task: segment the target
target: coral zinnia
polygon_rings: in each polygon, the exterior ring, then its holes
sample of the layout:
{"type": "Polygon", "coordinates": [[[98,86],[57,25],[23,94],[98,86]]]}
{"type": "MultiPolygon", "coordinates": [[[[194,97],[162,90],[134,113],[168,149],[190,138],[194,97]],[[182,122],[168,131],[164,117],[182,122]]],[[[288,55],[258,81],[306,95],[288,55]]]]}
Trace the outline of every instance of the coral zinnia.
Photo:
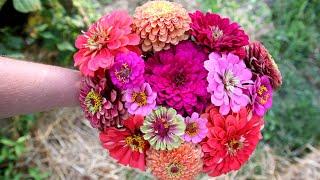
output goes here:
{"type": "Polygon", "coordinates": [[[207,120],[204,118],[200,118],[198,113],[194,112],[195,113],[192,113],[191,117],[187,117],[185,118],[186,128],[185,133],[183,136],[184,140],[187,142],[198,143],[204,138],[205,138],[208,131],[207,127],[206,126],[207,120]]]}
{"type": "Polygon", "coordinates": [[[255,113],[259,116],[264,116],[264,115],[268,109],[270,109],[272,105],[272,87],[268,76],[263,76],[260,78],[259,76],[256,80],[254,85],[251,90],[252,101],[254,113],[255,113]]]}
{"type": "Polygon", "coordinates": [[[209,71],[207,79],[209,83],[207,90],[211,93],[211,102],[216,106],[220,106],[220,113],[224,115],[229,113],[230,109],[234,112],[238,112],[241,108],[246,106],[249,102],[249,97],[242,90],[248,89],[247,84],[254,84],[251,80],[252,74],[243,61],[239,59],[239,57],[231,53],[227,54],[222,54],[222,56],[216,53],[211,53],[209,56],[209,60],[205,61],[204,67],[209,71]]]}
{"type": "Polygon", "coordinates": [[[139,129],[143,122],[143,116],[132,116],[124,121],[124,128],[122,129],[110,128],[106,131],[100,133],[100,140],[104,148],[108,149],[111,157],[117,160],[120,164],[132,166],[133,168],[137,168],[143,171],[145,170],[145,160],[146,152],[149,147],[148,142],[143,139],[142,134],[139,129]]]}
{"type": "Polygon", "coordinates": [[[123,119],[127,118],[128,114],[124,107],[124,103],[122,100],[122,95],[118,92],[107,85],[107,80],[98,76],[93,78],[89,77],[84,78],[81,84],[79,100],[80,100],[80,104],[82,108],[85,113],[86,118],[91,122],[92,127],[97,128],[102,131],[106,128],[111,126],[115,126],[119,127],[123,125],[122,124],[123,119]]]}
{"type": "Polygon", "coordinates": [[[189,25],[191,21],[186,10],[179,4],[173,2],[163,1],[150,1],[139,7],[137,7],[134,16],[134,24],[133,28],[136,33],[140,35],[142,42],[142,50],[145,51],[153,50],[154,51],[160,51],[163,49],[168,49],[171,44],[174,45],[178,44],[180,40],[185,40],[189,37],[186,32],[190,29],[189,25]]]}
{"type": "Polygon", "coordinates": [[[244,60],[246,64],[253,72],[258,74],[259,76],[266,75],[271,79],[271,82],[274,89],[276,89],[280,87],[282,83],[282,77],[277,65],[268,51],[260,42],[253,42],[246,48],[247,52],[247,54],[244,60]]]}
{"type": "Polygon", "coordinates": [[[261,129],[263,126],[263,120],[261,117],[253,115],[245,109],[241,109],[241,111],[237,114],[232,114],[227,116],[223,116],[219,113],[217,108],[211,106],[207,108],[206,113],[202,116],[208,118],[208,125],[209,131],[206,140],[202,144],[202,150],[204,153],[203,162],[204,160],[204,171],[208,173],[211,176],[218,176],[233,170],[238,170],[249,158],[255,149],[259,141],[262,137],[261,133],[261,129]]]}
{"type": "Polygon", "coordinates": [[[127,52],[129,53],[123,53],[116,55],[114,64],[110,70],[109,72],[112,81],[115,86],[123,90],[128,88],[132,88],[141,86],[143,84],[144,80],[144,62],[142,58],[135,53],[131,52],[127,52]]]}
{"type": "Polygon", "coordinates": [[[147,167],[151,169],[152,174],[161,180],[174,180],[178,179],[189,180],[195,179],[197,175],[201,172],[202,168],[202,161],[201,159],[202,155],[201,148],[193,144],[185,143],[178,148],[170,151],[159,151],[154,149],[150,149],[147,153],[147,167]]]}
{"type": "Polygon", "coordinates": [[[155,92],[157,92],[157,103],[161,105],[172,107],[177,110],[180,114],[184,115],[186,112],[190,115],[194,112],[203,113],[209,95],[206,90],[207,84],[206,77],[207,73],[203,66],[204,62],[207,58],[207,56],[200,47],[189,41],[184,41],[166,51],[162,51],[149,58],[146,63],[145,78],[155,92]]]}
{"type": "Polygon", "coordinates": [[[131,46],[138,45],[140,40],[139,36],[131,32],[132,19],[126,11],[115,11],[110,14],[106,15],[100,19],[95,23],[89,27],[88,31],[83,34],[78,36],[76,40],[75,45],[79,50],[74,56],[74,65],[79,67],[80,71],[87,76],[94,76],[94,72],[100,69],[109,69],[113,65],[114,61],[114,54],[121,52],[126,52],[135,48],[131,46]]]}
{"type": "Polygon", "coordinates": [[[192,35],[198,43],[205,46],[209,48],[210,52],[228,52],[237,51],[241,47],[249,44],[249,38],[236,22],[231,22],[229,18],[223,18],[216,14],[208,12],[205,14],[200,11],[196,11],[195,13],[189,14],[193,22],[190,24],[191,30],[192,35]]]}
{"type": "Polygon", "coordinates": [[[156,104],[156,100],[157,94],[153,92],[149,84],[148,83],[144,83],[141,87],[139,87],[132,89],[128,89],[125,93],[125,102],[126,100],[125,106],[128,110],[129,113],[142,115],[144,116],[148,114],[155,108],[156,104]]]}
{"type": "Polygon", "coordinates": [[[184,119],[180,114],[179,116],[174,109],[170,108],[168,109],[164,107],[158,107],[158,109],[154,110],[149,115],[145,117],[145,120],[140,130],[144,133],[144,139],[149,141],[150,145],[157,150],[171,150],[175,148],[179,147],[182,142],[182,138],[180,137],[184,134],[185,126],[184,119]]]}

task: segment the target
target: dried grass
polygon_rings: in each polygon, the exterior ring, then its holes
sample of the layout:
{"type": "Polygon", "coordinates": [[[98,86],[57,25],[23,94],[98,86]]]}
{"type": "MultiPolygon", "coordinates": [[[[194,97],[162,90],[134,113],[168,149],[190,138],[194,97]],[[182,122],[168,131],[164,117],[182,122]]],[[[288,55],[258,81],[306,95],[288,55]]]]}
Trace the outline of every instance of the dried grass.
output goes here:
{"type": "Polygon", "coordinates": [[[121,167],[108,157],[106,152],[100,145],[97,131],[91,127],[87,120],[84,119],[82,113],[79,109],[65,108],[64,109],[50,112],[50,113],[44,115],[39,121],[38,129],[34,133],[34,137],[30,143],[29,148],[31,151],[26,162],[31,162],[37,165],[38,168],[45,172],[50,172],[50,179],[98,179],[102,178],[111,179],[118,179],[125,167],[121,167]]]}

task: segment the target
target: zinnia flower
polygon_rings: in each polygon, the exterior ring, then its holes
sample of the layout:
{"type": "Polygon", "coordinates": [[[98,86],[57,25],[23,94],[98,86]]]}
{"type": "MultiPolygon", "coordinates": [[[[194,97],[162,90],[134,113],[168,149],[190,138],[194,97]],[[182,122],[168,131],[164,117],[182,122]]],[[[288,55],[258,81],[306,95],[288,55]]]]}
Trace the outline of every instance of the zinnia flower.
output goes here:
{"type": "Polygon", "coordinates": [[[114,89],[107,85],[107,80],[98,76],[93,78],[89,77],[84,78],[81,84],[79,100],[80,100],[80,104],[82,108],[85,113],[86,118],[91,122],[92,127],[97,128],[102,131],[108,127],[114,126],[121,127],[123,119],[127,118],[128,114],[124,107],[124,103],[122,100],[122,95],[114,89]]]}
{"type": "Polygon", "coordinates": [[[148,114],[155,108],[156,104],[156,100],[157,94],[153,92],[149,84],[145,83],[140,87],[132,89],[128,89],[125,93],[125,102],[126,100],[125,106],[130,114],[137,114],[142,115],[144,116],[148,114]]]}
{"type": "Polygon", "coordinates": [[[206,92],[207,83],[206,79],[207,73],[203,66],[204,62],[207,58],[207,56],[200,47],[189,41],[184,41],[166,51],[162,51],[157,53],[146,61],[146,69],[145,76],[146,80],[151,86],[154,91],[157,92],[157,104],[172,107],[177,110],[180,114],[184,115],[186,112],[190,115],[194,112],[200,113],[204,111],[209,94],[206,92]]]}
{"type": "Polygon", "coordinates": [[[117,160],[121,164],[130,166],[134,168],[137,168],[143,171],[145,170],[145,164],[146,164],[145,160],[146,152],[149,147],[148,142],[143,139],[142,134],[139,129],[143,122],[143,116],[132,116],[124,121],[124,128],[122,129],[110,128],[106,131],[100,133],[100,140],[104,148],[108,149],[110,156],[117,160]]]}
{"type": "Polygon", "coordinates": [[[261,129],[263,126],[263,120],[261,117],[250,114],[246,109],[242,109],[238,114],[233,114],[226,116],[222,116],[215,107],[210,106],[207,110],[203,117],[208,118],[208,127],[209,131],[206,140],[202,144],[202,150],[204,153],[203,161],[204,163],[204,171],[210,176],[218,176],[229,172],[233,170],[238,170],[249,158],[255,149],[259,141],[262,137],[261,133],[261,129]]]}
{"type": "Polygon", "coordinates": [[[85,113],[85,117],[89,120],[92,126],[92,127],[101,129],[101,122],[105,120],[104,113],[104,106],[107,101],[106,100],[102,95],[103,94],[106,87],[106,79],[104,78],[98,79],[100,78],[91,78],[87,77],[83,79],[81,83],[80,94],[79,98],[81,107],[85,113]]]}
{"type": "Polygon", "coordinates": [[[239,57],[231,53],[227,54],[222,54],[222,56],[216,53],[211,53],[209,56],[209,60],[205,61],[204,67],[209,71],[207,79],[209,83],[207,90],[211,95],[211,102],[216,106],[220,106],[220,112],[223,116],[229,113],[230,109],[234,112],[238,112],[241,108],[246,106],[249,102],[249,97],[242,91],[248,89],[247,84],[252,84],[253,82],[251,80],[252,74],[243,61],[239,59],[239,57]]]}
{"type": "Polygon", "coordinates": [[[191,117],[187,117],[185,118],[185,122],[186,126],[185,133],[183,136],[184,140],[187,142],[198,143],[204,138],[205,138],[208,131],[207,126],[206,128],[207,119],[203,118],[200,118],[198,113],[194,112],[195,113],[192,113],[191,117]]]}
{"type": "Polygon", "coordinates": [[[259,76],[266,75],[270,78],[273,88],[276,89],[280,87],[282,83],[282,77],[277,65],[268,51],[260,42],[253,42],[246,48],[247,52],[246,58],[244,58],[244,60],[246,64],[253,72],[258,74],[259,76]]]}
{"type": "Polygon", "coordinates": [[[146,116],[141,130],[144,134],[144,139],[149,141],[150,145],[157,150],[171,150],[175,148],[179,147],[182,142],[182,138],[180,137],[184,134],[185,126],[184,119],[180,114],[179,116],[174,109],[170,108],[168,109],[164,107],[157,107],[159,108],[153,111],[147,116],[146,116]]]}
{"type": "Polygon", "coordinates": [[[127,52],[129,53],[123,53],[116,55],[115,60],[115,62],[109,73],[112,81],[115,86],[123,90],[126,89],[131,88],[138,87],[143,84],[144,80],[144,62],[142,58],[135,53],[131,52],[127,52]]]}
{"type": "Polygon", "coordinates": [[[95,23],[89,27],[88,31],[83,34],[78,36],[76,40],[75,45],[79,50],[74,56],[74,65],[79,67],[80,71],[87,76],[94,76],[94,72],[100,69],[109,69],[113,65],[114,61],[114,57],[116,53],[122,52],[126,52],[130,50],[134,50],[138,51],[137,48],[132,47],[139,44],[140,39],[138,35],[131,32],[132,19],[126,11],[115,11],[110,14],[104,16],[95,23]]]}
{"type": "Polygon", "coordinates": [[[272,106],[272,87],[269,79],[268,76],[262,76],[261,78],[259,77],[256,79],[255,84],[252,88],[251,92],[252,98],[253,107],[254,113],[255,113],[259,116],[264,116],[264,115],[268,109],[270,109],[272,106]]]}
{"type": "Polygon", "coordinates": [[[159,151],[151,148],[147,153],[147,167],[151,169],[152,174],[160,180],[175,180],[180,179],[187,180],[191,180],[195,179],[197,175],[201,172],[202,168],[202,161],[201,159],[202,155],[201,148],[193,144],[185,143],[178,148],[170,151],[159,151]]]}
{"type": "Polygon", "coordinates": [[[224,18],[220,17],[220,15],[209,12],[205,14],[200,11],[196,11],[195,13],[189,14],[193,22],[190,24],[192,36],[195,38],[196,42],[209,48],[210,52],[223,52],[227,53],[228,52],[239,51],[238,49],[244,46],[249,44],[249,38],[236,22],[231,22],[229,18],[224,18]]]}
{"type": "Polygon", "coordinates": [[[142,50],[145,51],[153,50],[154,51],[160,51],[163,49],[168,49],[171,45],[175,45],[179,43],[179,41],[188,39],[187,31],[190,29],[189,25],[191,21],[186,10],[179,4],[173,2],[163,1],[150,1],[141,6],[136,8],[134,16],[134,31],[141,36],[142,44],[142,50]]]}

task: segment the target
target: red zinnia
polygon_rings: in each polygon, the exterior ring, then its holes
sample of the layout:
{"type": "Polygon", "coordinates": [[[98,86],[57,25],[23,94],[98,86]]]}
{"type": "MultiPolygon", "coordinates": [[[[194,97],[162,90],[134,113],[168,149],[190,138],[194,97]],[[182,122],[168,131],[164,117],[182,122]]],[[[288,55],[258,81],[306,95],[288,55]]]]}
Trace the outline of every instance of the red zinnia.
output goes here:
{"type": "Polygon", "coordinates": [[[146,162],[145,163],[146,150],[149,148],[149,144],[143,138],[143,136],[140,130],[140,126],[142,125],[144,120],[143,116],[132,116],[128,119],[124,121],[124,129],[109,128],[104,132],[100,132],[100,140],[102,143],[104,148],[108,149],[110,156],[119,161],[117,162],[124,165],[128,165],[134,168],[137,168],[143,171],[145,170],[145,166],[146,162]]]}
{"type": "Polygon", "coordinates": [[[208,118],[208,127],[209,131],[207,135],[207,139],[201,144],[204,155],[203,162],[204,160],[204,171],[208,173],[211,176],[218,176],[233,170],[238,170],[249,158],[255,149],[258,143],[262,136],[260,131],[263,125],[263,118],[253,115],[247,109],[243,109],[237,114],[231,114],[226,116],[222,116],[217,108],[212,106],[207,109],[205,114],[202,116],[208,118]]]}
{"type": "Polygon", "coordinates": [[[229,18],[223,18],[217,14],[212,13],[208,12],[205,14],[200,11],[196,11],[195,13],[189,14],[193,23],[190,24],[191,28],[191,34],[199,44],[206,46],[210,52],[232,52],[243,58],[244,52],[243,54],[244,49],[240,47],[242,47],[249,44],[249,38],[236,22],[231,22],[229,18]]]}

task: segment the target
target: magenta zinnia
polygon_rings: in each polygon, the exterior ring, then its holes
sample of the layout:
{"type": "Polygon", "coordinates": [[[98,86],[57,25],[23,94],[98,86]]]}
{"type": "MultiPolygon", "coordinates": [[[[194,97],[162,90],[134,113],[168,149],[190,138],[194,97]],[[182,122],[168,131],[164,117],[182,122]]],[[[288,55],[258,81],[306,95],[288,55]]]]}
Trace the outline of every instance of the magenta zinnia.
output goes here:
{"type": "Polygon", "coordinates": [[[272,92],[273,90],[268,76],[261,76],[263,77],[258,77],[255,82],[254,86],[251,87],[251,96],[254,113],[258,115],[259,116],[264,116],[264,115],[267,111],[269,109],[272,107],[272,92]]]}
{"type": "Polygon", "coordinates": [[[88,31],[83,34],[78,36],[76,40],[75,45],[79,50],[74,56],[74,65],[79,67],[80,71],[87,76],[94,76],[94,72],[100,69],[109,69],[113,65],[114,61],[114,57],[116,53],[123,52],[128,52],[128,51],[136,48],[132,47],[138,45],[140,40],[139,36],[131,32],[132,19],[126,11],[115,11],[110,14],[104,16],[95,23],[89,27],[88,31]]]}
{"type": "Polygon", "coordinates": [[[220,15],[208,12],[205,14],[200,11],[196,11],[195,13],[189,14],[192,20],[191,27],[191,34],[199,44],[206,46],[211,52],[232,52],[238,54],[232,51],[239,51],[239,48],[249,44],[249,38],[236,22],[231,22],[229,18],[222,18],[220,15]]]}
{"type": "Polygon", "coordinates": [[[244,92],[244,90],[248,89],[250,84],[254,84],[251,79],[252,75],[251,71],[248,69],[243,61],[239,59],[239,57],[231,53],[227,54],[222,54],[222,56],[216,53],[211,53],[209,56],[209,60],[205,61],[205,68],[209,71],[207,79],[209,83],[207,90],[211,95],[211,102],[216,106],[220,106],[220,114],[224,115],[228,114],[231,109],[233,113],[234,112],[239,112],[240,109],[246,106],[249,102],[249,97],[244,92]]]}
{"type": "Polygon", "coordinates": [[[128,53],[124,53],[118,54],[115,58],[115,62],[109,72],[110,74],[111,79],[114,85],[122,90],[124,90],[130,88],[138,87],[142,85],[144,81],[144,62],[142,58],[135,53],[131,52],[126,52],[128,53]]]}
{"type": "Polygon", "coordinates": [[[145,76],[146,80],[151,86],[154,91],[157,92],[157,104],[172,107],[182,114],[188,113],[190,115],[194,112],[201,112],[204,108],[207,102],[208,94],[206,90],[207,84],[206,77],[207,73],[203,66],[204,60],[206,60],[207,56],[200,47],[189,41],[183,41],[175,47],[170,48],[169,50],[158,52],[147,60],[146,65],[146,71],[145,76]]]}

